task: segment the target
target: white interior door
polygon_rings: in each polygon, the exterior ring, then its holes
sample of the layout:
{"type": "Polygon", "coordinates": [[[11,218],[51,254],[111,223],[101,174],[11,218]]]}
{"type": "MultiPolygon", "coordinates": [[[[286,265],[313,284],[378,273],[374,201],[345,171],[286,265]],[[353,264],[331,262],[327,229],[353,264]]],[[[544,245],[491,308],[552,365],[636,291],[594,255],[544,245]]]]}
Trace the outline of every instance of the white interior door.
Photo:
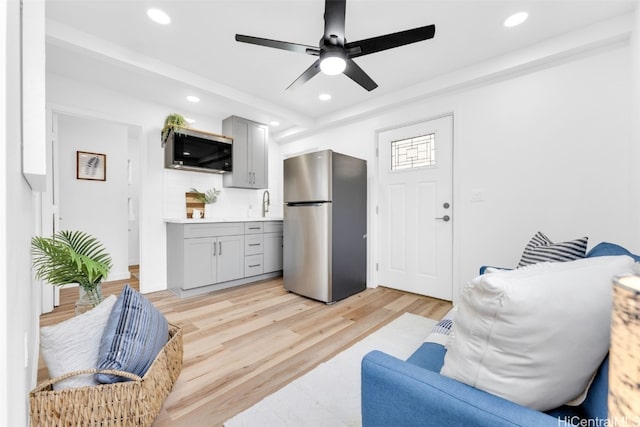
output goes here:
{"type": "Polygon", "coordinates": [[[452,252],[453,229],[452,182],[452,115],[378,133],[379,165],[378,169],[379,191],[378,222],[380,243],[378,269],[379,284],[393,288],[452,301],[452,271],[453,267],[452,252]]]}

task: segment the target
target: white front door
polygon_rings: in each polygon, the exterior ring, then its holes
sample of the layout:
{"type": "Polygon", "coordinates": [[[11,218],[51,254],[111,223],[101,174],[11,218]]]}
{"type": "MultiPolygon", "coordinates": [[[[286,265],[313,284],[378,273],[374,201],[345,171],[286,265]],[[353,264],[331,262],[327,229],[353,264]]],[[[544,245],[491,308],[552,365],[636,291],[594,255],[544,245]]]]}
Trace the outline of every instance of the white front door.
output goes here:
{"type": "Polygon", "coordinates": [[[378,226],[380,240],[378,270],[380,285],[452,301],[452,272],[453,268],[452,253],[453,228],[452,183],[452,115],[378,133],[379,162],[378,167],[379,193],[378,226]]]}

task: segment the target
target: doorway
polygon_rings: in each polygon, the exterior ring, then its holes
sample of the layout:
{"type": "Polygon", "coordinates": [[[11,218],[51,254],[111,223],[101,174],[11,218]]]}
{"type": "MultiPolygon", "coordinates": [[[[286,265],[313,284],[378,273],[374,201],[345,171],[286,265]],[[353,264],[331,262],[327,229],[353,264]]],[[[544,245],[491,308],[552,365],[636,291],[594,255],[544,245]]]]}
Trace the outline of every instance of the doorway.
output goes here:
{"type": "Polygon", "coordinates": [[[453,222],[454,218],[452,202],[453,192],[452,184],[453,160],[453,116],[447,116],[388,130],[378,133],[378,176],[379,190],[378,221],[379,249],[378,276],[380,285],[446,300],[452,300],[453,290],[453,222]]]}
{"type": "MultiPolygon", "coordinates": [[[[48,162],[50,166],[47,189],[43,197],[42,233],[49,236],[61,230],[82,230],[92,235],[102,242],[112,259],[113,264],[108,280],[130,279],[129,265],[139,259],[138,214],[139,177],[138,166],[141,128],[108,120],[81,116],[73,113],[50,111],[48,162]],[[105,174],[96,179],[81,173],[79,159],[87,155],[96,155],[103,161],[105,174]]],[[[51,311],[59,302],[59,288],[45,284],[42,295],[42,312],[51,311]]]]}

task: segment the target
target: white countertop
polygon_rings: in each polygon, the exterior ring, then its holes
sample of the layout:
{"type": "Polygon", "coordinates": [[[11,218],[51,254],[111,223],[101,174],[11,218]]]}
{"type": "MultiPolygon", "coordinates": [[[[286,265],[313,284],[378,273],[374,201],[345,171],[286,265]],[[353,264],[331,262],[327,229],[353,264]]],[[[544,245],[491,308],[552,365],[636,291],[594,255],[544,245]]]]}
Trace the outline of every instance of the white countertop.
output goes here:
{"type": "Polygon", "coordinates": [[[203,223],[211,223],[234,222],[252,222],[275,221],[281,221],[284,219],[280,217],[223,217],[221,218],[202,218],[198,219],[184,218],[172,218],[164,219],[164,222],[169,223],[194,224],[203,223]]]}

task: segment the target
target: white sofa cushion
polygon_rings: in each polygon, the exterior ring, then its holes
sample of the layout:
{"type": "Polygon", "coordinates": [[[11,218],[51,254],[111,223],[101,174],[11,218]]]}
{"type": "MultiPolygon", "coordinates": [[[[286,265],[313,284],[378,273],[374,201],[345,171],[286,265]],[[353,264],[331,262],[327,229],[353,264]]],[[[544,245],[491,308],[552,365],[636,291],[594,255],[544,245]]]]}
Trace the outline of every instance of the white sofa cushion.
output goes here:
{"type": "Polygon", "coordinates": [[[594,373],[608,352],[612,294],[612,277],[632,271],[633,259],[626,256],[614,256],[582,259],[563,263],[541,263],[510,271],[502,271],[477,277],[464,288],[453,328],[453,338],[449,344],[441,374],[531,408],[543,411],[558,407],[581,395],[587,387],[594,373]]]}
{"type": "MultiPolygon", "coordinates": [[[[117,299],[115,295],[111,295],[94,308],[84,313],[52,326],[41,328],[40,337],[40,345],[43,358],[47,366],[50,378],[54,378],[70,372],[88,369],[97,369],[101,339],[112,309],[117,299]]],[[[54,390],[72,387],[92,386],[98,384],[93,375],[79,375],[58,382],[53,385],[54,390]]]]}

